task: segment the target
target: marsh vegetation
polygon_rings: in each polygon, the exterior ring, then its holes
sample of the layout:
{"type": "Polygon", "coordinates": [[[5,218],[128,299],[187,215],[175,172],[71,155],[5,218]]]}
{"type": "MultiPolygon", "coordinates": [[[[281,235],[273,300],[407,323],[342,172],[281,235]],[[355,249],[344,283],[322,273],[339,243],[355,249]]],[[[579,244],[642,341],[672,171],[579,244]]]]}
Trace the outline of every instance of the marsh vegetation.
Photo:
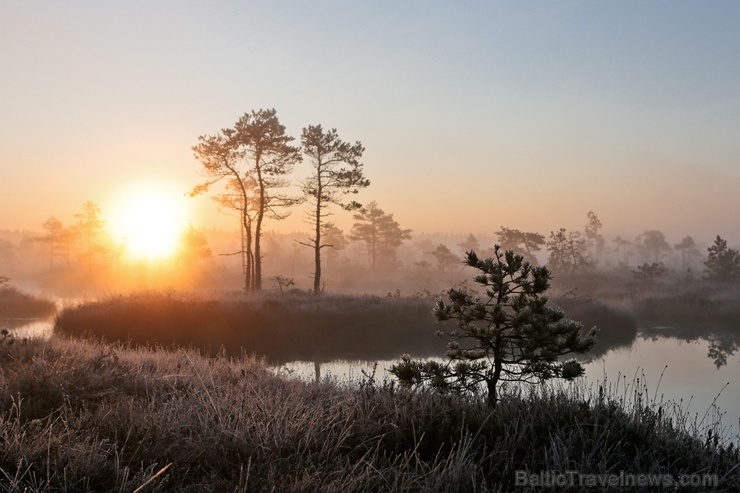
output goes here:
{"type": "MultiPolygon", "coordinates": [[[[317,296],[297,293],[287,296],[268,295],[203,297],[175,293],[149,292],[105,298],[65,308],[57,315],[54,331],[61,334],[92,337],[101,341],[145,345],[157,344],[166,347],[195,347],[214,355],[222,350],[232,356],[255,353],[273,363],[282,363],[296,360],[325,362],[340,359],[374,360],[395,358],[406,352],[415,357],[444,356],[446,348],[435,335],[442,325],[434,322],[432,311],[436,298],[432,295],[420,295],[416,297],[378,296],[317,296]]],[[[605,353],[608,349],[619,346],[629,346],[637,334],[637,321],[624,309],[616,309],[594,299],[566,297],[554,300],[588,328],[599,326],[601,346],[597,345],[592,356],[605,353]]]]}
{"type": "MultiPolygon", "coordinates": [[[[641,378],[601,381],[579,379],[570,385],[502,386],[495,412],[487,409],[482,395],[439,395],[426,386],[406,390],[366,369],[359,380],[290,379],[274,368],[299,360],[319,365],[338,360],[397,361],[403,353],[418,359],[444,358],[447,348],[434,333],[446,325],[433,322],[434,302],[450,287],[469,291],[471,272],[444,243],[421,242],[413,247],[423,254],[412,265],[413,250],[399,248],[373,268],[328,254],[319,293],[282,274],[309,268],[281,241],[265,235],[265,247],[277,253],[264,279],[279,283],[274,290],[229,292],[214,286],[240,285],[232,272],[202,262],[188,273],[186,287],[195,282],[200,290],[118,290],[64,306],[56,316],[53,336],[47,340],[2,340],[2,409],[4,453],[0,467],[8,491],[101,490],[133,491],[144,483],[151,491],[496,491],[512,489],[515,471],[576,470],[586,473],[708,475],[719,480],[718,492],[738,487],[737,433],[729,432],[720,412],[698,413],[661,396],[641,378]],[[324,290],[326,280],[355,294],[333,294],[324,290]]],[[[607,269],[594,269],[598,235],[589,248],[574,231],[550,235],[551,252],[559,252],[549,303],[583,326],[583,337],[593,326],[599,329],[594,349],[578,357],[585,364],[617,348],[630,348],[639,336],[709,340],[708,355],[719,368],[738,350],[738,287],[725,279],[698,278],[646,262],[660,256],[657,233],[644,236],[637,251],[643,261],[635,271],[622,262],[607,269]],[[580,249],[574,258],[567,249],[580,249]]],[[[110,272],[87,278],[75,267],[48,273],[54,287],[118,280],[122,267],[111,265],[110,272]]],[[[179,270],[176,262],[130,269],[123,277],[128,288],[140,281],[145,288],[179,270]]],[[[498,234],[535,262],[545,236],[502,227],[498,234]]],[[[54,304],[26,295],[13,299],[17,309],[34,304],[39,314],[54,304]]],[[[459,247],[472,248],[477,241],[471,234],[459,247]]]]}
{"type": "Polygon", "coordinates": [[[47,317],[53,315],[56,311],[56,305],[52,302],[48,300],[22,291],[12,286],[7,282],[7,278],[0,277],[0,319],[5,324],[10,325],[14,325],[13,321],[20,321],[35,318],[47,317]]]}
{"type": "Polygon", "coordinates": [[[719,491],[735,491],[740,485],[740,458],[736,446],[723,440],[714,423],[698,422],[676,405],[651,398],[651,392],[638,379],[623,387],[618,380],[597,386],[546,386],[518,392],[512,389],[493,414],[481,400],[446,396],[424,390],[408,391],[369,375],[352,387],[325,380],[317,384],[286,379],[273,374],[262,360],[251,357],[206,357],[191,349],[168,350],[96,343],[56,336],[0,346],[0,365],[3,377],[0,389],[1,491],[132,491],[147,483],[147,491],[494,491],[513,489],[514,472],[559,469],[595,473],[716,475],[719,491]]]}

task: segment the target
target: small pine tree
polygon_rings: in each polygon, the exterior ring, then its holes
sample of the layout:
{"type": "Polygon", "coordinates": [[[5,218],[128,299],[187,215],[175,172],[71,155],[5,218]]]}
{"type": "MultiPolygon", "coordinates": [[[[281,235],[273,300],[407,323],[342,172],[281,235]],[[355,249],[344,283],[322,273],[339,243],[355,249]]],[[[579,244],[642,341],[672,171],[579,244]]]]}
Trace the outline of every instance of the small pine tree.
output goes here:
{"type": "Polygon", "coordinates": [[[727,247],[727,242],[717,234],[714,244],[708,248],[708,257],[704,264],[706,268],[706,279],[724,282],[734,282],[740,279],[740,253],[736,250],[727,247]]]}
{"type": "Polygon", "coordinates": [[[456,320],[458,327],[444,331],[438,331],[437,335],[448,341],[448,362],[444,364],[434,361],[413,361],[407,355],[389,371],[404,385],[410,386],[426,383],[441,392],[477,392],[482,383],[487,387],[487,403],[494,408],[498,400],[498,386],[504,382],[536,383],[553,378],[573,379],[583,374],[584,368],[576,361],[559,361],[560,357],[570,353],[581,354],[589,350],[595,342],[595,328],[583,337],[581,333],[582,325],[566,318],[563,312],[549,304],[545,292],[550,288],[551,272],[544,266],[534,266],[509,250],[502,254],[497,244],[492,258],[481,259],[471,250],[463,263],[482,272],[473,279],[483,287],[484,297],[475,297],[465,289],[450,289],[447,294],[449,301],[439,299],[433,313],[437,321],[456,320]]]}
{"type": "Polygon", "coordinates": [[[669,272],[669,269],[661,262],[653,262],[652,264],[644,263],[638,266],[636,271],[632,271],[635,277],[649,284],[651,284],[657,279],[663,276],[669,272]]]}

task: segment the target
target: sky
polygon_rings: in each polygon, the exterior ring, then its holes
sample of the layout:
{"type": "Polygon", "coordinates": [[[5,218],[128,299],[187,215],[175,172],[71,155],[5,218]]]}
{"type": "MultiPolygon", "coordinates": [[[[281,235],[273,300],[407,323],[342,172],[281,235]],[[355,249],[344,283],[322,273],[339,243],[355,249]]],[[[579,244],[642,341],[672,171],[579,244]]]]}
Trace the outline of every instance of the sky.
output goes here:
{"type": "MultiPolygon", "coordinates": [[[[658,228],[674,243],[687,234],[707,243],[717,234],[740,243],[740,55],[740,2],[731,1],[372,1],[188,1],[0,0],[0,229],[37,229],[51,214],[69,222],[87,199],[98,203],[104,211],[125,188],[153,180],[185,193],[203,179],[191,149],[200,135],[215,134],[252,110],[272,107],[297,143],[303,127],[313,123],[336,129],[343,140],[363,142],[365,174],[373,183],[357,197],[363,203],[372,200],[414,232],[491,233],[503,226],[544,233],[560,228],[583,229],[588,211],[597,212],[606,233],[629,235],[658,228]]],[[[234,218],[221,214],[207,197],[188,200],[190,218],[196,227],[238,227],[234,218]]],[[[287,221],[267,223],[265,228],[286,231],[310,230],[298,210],[287,221]]],[[[338,212],[338,224],[348,229],[352,217],[338,212]]],[[[296,179],[308,173],[308,163],[296,166],[296,179]]]]}

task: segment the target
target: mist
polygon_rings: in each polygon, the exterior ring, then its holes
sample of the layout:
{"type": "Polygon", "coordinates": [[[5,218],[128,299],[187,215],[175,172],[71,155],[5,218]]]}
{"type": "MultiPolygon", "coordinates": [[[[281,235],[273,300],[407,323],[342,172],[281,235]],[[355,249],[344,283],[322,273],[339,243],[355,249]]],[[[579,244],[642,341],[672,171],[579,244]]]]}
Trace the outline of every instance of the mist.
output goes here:
{"type": "Polygon", "coordinates": [[[0,438],[0,486],[19,491],[230,491],[537,491],[551,486],[632,488],[639,484],[724,492],[740,489],[740,186],[740,47],[738,2],[655,2],[198,2],[9,2],[0,4],[0,438]]]}

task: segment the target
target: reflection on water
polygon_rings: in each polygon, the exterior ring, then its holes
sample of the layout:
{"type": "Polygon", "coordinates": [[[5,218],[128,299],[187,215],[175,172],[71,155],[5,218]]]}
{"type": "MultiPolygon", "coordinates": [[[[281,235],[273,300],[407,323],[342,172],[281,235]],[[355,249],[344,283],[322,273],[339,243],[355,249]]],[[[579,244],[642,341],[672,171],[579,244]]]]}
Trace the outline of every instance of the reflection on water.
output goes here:
{"type": "MultiPolygon", "coordinates": [[[[598,359],[585,364],[586,372],[585,376],[586,382],[597,386],[605,380],[621,386],[632,385],[635,378],[645,383],[650,393],[647,397],[657,403],[675,402],[706,426],[718,418],[717,409],[722,413],[721,420],[728,438],[740,434],[740,355],[729,352],[725,352],[723,365],[715,366],[712,339],[687,341],[675,338],[657,337],[651,332],[651,336],[640,335],[630,347],[613,349],[598,359]]],[[[363,378],[363,372],[372,374],[375,362],[351,361],[336,361],[320,365],[321,377],[348,384],[363,378]]],[[[276,368],[279,373],[312,382],[316,377],[316,367],[314,362],[293,362],[276,368]]],[[[388,370],[397,360],[378,361],[375,376],[376,380],[394,379],[388,370]]]]}
{"type": "Polygon", "coordinates": [[[709,337],[709,345],[708,356],[713,359],[717,368],[719,368],[727,364],[728,357],[730,357],[735,354],[740,347],[738,340],[732,337],[715,335],[709,337]]]}
{"type": "Polygon", "coordinates": [[[710,354],[708,359],[708,341],[699,339],[690,341],[672,338],[660,338],[640,336],[630,348],[614,350],[601,359],[586,365],[586,378],[591,381],[603,380],[605,375],[612,382],[620,375],[630,383],[635,376],[645,381],[655,400],[682,402],[682,407],[706,422],[714,418],[715,409],[713,403],[723,413],[722,422],[728,429],[728,435],[737,435],[740,431],[740,356],[727,354],[725,364],[717,367],[711,356],[711,341],[709,342],[710,354]]]}
{"type": "Polygon", "coordinates": [[[650,328],[642,332],[643,337],[648,337],[653,340],[658,340],[667,338],[671,338],[688,342],[704,341],[708,343],[707,355],[714,363],[718,369],[728,363],[728,358],[731,358],[740,348],[740,336],[738,336],[737,331],[709,331],[705,334],[697,335],[697,331],[686,331],[673,326],[659,326],[650,328]]]}

